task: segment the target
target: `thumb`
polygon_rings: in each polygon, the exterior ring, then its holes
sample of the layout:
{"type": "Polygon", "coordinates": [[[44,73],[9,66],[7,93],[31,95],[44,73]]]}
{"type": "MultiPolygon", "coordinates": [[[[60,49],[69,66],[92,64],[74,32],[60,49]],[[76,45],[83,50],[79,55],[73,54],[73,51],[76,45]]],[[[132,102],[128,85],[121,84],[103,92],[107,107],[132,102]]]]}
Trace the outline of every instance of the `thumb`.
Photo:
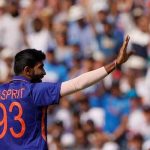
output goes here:
{"type": "Polygon", "coordinates": [[[135,53],[134,51],[129,51],[127,54],[128,58],[132,55],[136,54],[135,53]]]}

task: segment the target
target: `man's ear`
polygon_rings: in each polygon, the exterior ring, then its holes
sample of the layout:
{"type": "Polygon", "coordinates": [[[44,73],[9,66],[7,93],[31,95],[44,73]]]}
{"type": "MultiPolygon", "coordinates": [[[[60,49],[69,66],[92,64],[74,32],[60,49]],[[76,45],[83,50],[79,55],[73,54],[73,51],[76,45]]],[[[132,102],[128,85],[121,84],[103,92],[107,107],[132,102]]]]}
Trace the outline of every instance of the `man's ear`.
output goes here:
{"type": "Polygon", "coordinates": [[[23,69],[24,74],[28,76],[32,75],[33,71],[32,68],[28,67],[30,66],[25,66],[24,71],[23,69]]]}

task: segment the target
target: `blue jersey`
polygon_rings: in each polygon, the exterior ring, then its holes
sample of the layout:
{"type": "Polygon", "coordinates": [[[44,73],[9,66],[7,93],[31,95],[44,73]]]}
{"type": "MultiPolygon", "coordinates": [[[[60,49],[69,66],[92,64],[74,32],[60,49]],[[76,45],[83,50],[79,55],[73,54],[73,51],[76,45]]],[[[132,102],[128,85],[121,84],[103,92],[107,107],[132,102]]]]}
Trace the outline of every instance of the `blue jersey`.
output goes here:
{"type": "Polygon", "coordinates": [[[15,76],[11,82],[4,84],[0,85],[0,150],[44,150],[48,149],[46,139],[46,133],[47,135],[46,128],[47,130],[46,123],[46,114],[47,106],[50,105],[59,103],[60,95],[60,89],[61,83],[49,83],[45,82],[37,83],[32,83],[27,79],[25,77],[19,76],[15,76]]]}

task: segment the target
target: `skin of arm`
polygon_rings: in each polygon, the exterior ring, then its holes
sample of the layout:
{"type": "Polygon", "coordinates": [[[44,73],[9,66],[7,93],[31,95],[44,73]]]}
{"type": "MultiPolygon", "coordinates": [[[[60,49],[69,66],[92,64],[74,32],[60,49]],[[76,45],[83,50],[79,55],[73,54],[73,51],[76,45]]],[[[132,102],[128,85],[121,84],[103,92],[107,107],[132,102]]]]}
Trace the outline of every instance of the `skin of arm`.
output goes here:
{"type": "Polygon", "coordinates": [[[112,62],[100,68],[83,74],[73,79],[63,82],[62,82],[61,86],[61,90],[60,92],[61,96],[65,96],[76,92],[80,90],[84,89],[96,83],[104,78],[110,73],[114,70],[119,66],[128,60],[128,59],[131,54],[126,52],[127,46],[130,38],[131,37],[127,36],[123,43],[121,48],[120,49],[119,53],[116,59],[112,62]]]}

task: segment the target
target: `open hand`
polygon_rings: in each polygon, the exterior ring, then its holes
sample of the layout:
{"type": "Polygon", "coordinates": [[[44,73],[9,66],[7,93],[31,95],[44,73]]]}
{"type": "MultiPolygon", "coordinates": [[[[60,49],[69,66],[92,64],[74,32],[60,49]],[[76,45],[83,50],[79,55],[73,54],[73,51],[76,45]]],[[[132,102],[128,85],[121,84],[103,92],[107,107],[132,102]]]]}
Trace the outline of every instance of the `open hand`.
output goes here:
{"type": "Polygon", "coordinates": [[[120,65],[126,62],[130,56],[131,54],[132,56],[132,52],[128,52],[127,54],[127,48],[130,38],[131,37],[127,36],[124,41],[121,48],[120,49],[119,53],[116,59],[117,66],[118,65],[120,65]]]}

